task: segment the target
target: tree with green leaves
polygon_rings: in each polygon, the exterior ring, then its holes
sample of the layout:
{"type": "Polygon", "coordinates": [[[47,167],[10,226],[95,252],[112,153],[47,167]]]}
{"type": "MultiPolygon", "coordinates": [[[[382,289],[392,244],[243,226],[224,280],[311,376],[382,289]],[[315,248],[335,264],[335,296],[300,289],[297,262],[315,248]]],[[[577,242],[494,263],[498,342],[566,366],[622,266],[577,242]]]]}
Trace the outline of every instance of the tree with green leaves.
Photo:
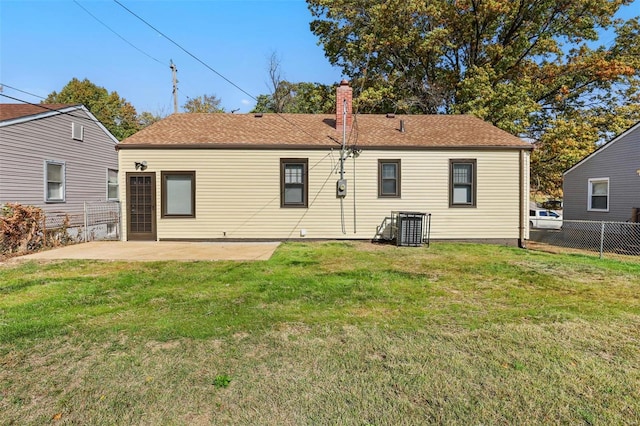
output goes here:
{"type": "Polygon", "coordinates": [[[60,92],[53,91],[42,103],[54,103],[83,104],[119,141],[133,134],[139,130],[139,126],[136,111],[132,104],[119,96],[117,92],[109,92],[103,87],[98,86],[87,79],[81,81],[74,77],[60,92]]]}
{"type": "Polygon", "coordinates": [[[139,129],[141,130],[146,127],[156,122],[161,120],[167,116],[167,114],[163,112],[155,113],[144,111],[138,115],[138,121],[139,129]]]}
{"type": "Polygon", "coordinates": [[[330,113],[335,112],[335,86],[325,85],[318,83],[305,82],[293,83],[282,79],[281,60],[274,51],[269,58],[268,65],[269,82],[271,91],[269,94],[262,94],[258,96],[257,103],[252,112],[295,113],[330,113]]]}
{"type": "Polygon", "coordinates": [[[221,100],[215,95],[208,95],[204,94],[206,95],[199,96],[195,98],[191,98],[182,106],[183,110],[187,113],[221,113],[225,112],[221,106],[221,100]]]}
{"type": "Polygon", "coordinates": [[[314,113],[323,114],[335,112],[335,86],[309,82],[291,83],[287,81],[281,81],[276,90],[277,98],[272,94],[267,95],[263,94],[258,96],[257,103],[252,112],[269,112],[292,113],[314,113]]]}
{"type": "Polygon", "coordinates": [[[537,141],[532,160],[532,182],[539,182],[546,193],[557,194],[561,189],[562,171],[596,148],[596,144],[640,120],[640,28],[637,17],[626,21],[613,19],[619,8],[632,4],[631,0],[306,0],[313,17],[310,28],[319,39],[331,64],[341,67],[354,86],[354,103],[361,112],[442,113],[472,114],[516,135],[537,141]],[[599,34],[608,30],[610,35],[598,44],[599,34]]]}

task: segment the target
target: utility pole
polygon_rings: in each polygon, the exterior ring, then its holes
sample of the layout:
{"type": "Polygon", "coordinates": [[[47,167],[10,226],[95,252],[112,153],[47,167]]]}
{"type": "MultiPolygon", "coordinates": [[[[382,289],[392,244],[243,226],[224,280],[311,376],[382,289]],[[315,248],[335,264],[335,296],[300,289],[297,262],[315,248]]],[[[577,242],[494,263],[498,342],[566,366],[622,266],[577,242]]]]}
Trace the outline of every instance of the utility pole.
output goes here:
{"type": "Polygon", "coordinates": [[[170,60],[170,69],[172,70],[173,92],[174,113],[178,113],[178,97],[177,82],[178,84],[177,75],[177,68],[175,64],[174,64],[172,60],[170,60]]]}

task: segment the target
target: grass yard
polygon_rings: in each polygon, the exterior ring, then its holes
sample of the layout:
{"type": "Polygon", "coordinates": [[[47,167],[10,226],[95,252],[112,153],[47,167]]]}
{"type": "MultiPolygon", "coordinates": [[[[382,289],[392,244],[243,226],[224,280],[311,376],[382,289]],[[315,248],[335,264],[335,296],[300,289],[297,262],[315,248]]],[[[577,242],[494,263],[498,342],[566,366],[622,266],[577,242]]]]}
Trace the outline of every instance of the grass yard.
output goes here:
{"type": "Polygon", "coordinates": [[[371,425],[442,423],[451,424],[640,424],[640,265],[574,255],[551,254],[497,246],[437,243],[428,248],[401,248],[352,242],[284,243],[267,262],[173,262],[139,263],[80,261],[0,266],[0,424],[16,425],[69,424],[113,425],[118,424],[322,424],[371,425]]]}

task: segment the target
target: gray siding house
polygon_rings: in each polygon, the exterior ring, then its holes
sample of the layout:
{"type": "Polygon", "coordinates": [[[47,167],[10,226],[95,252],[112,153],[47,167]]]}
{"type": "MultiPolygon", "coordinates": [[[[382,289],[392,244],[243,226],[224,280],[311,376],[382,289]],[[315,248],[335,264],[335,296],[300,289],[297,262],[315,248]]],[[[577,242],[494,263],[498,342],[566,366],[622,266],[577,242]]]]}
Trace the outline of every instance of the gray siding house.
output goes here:
{"type": "Polygon", "coordinates": [[[619,135],[582,160],[564,173],[563,189],[564,193],[564,218],[568,220],[587,220],[620,222],[631,221],[638,221],[637,210],[640,206],[640,121],[632,127],[619,135]]]}
{"type": "Polygon", "coordinates": [[[118,159],[116,149],[117,140],[83,105],[53,104],[0,104],[0,206],[6,203],[16,203],[35,206],[43,209],[49,225],[56,217],[60,221],[65,215],[69,215],[72,226],[82,224],[84,202],[118,201],[118,159]]]}

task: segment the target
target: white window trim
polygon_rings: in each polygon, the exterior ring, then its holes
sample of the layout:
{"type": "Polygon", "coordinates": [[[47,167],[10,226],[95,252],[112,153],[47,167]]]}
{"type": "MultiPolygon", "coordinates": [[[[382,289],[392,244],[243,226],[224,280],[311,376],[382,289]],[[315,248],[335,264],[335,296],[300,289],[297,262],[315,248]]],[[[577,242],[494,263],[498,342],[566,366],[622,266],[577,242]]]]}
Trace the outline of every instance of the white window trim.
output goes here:
{"type": "Polygon", "coordinates": [[[44,179],[44,201],[47,203],[66,203],[66,165],[64,161],[52,160],[45,160],[43,169],[44,179]],[[48,168],[49,164],[62,166],[62,199],[48,199],[48,168]]]}
{"type": "Polygon", "coordinates": [[[588,178],[588,192],[587,207],[587,211],[602,212],[609,212],[610,200],[610,181],[609,177],[605,177],[601,178],[588,178]],[[592,208],[592,187],[593,187],[592,183],[597,183],[600,182],[607,182],[607,209],[602,209],[592,208]]]}
{"type": "Polygon", "coordinates": [[[119,184],[119,170],[117,169],[111,168],[107,168],[106,173],[106,197],[107,201],[119,201],[119,194],[120,196],[119,189],[120,189],[119,184]],[[118,194],[118,198],[110,198],[109,195],[109,171],[113,171],[116,172],[116,185],[118,194]]]}

